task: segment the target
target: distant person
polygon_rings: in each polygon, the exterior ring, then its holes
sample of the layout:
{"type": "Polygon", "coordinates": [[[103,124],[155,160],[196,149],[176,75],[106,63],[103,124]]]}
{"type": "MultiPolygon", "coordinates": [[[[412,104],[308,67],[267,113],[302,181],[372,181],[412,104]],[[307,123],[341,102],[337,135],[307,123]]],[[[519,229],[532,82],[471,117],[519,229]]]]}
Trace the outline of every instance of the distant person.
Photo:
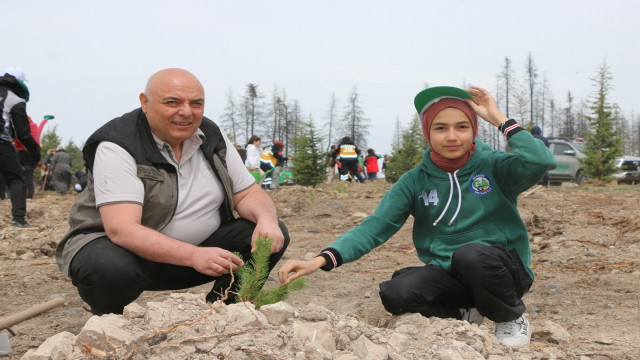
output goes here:
{"type": "Polygon", "coordinates": [[[253,134],[248,141],[245,148],[247,152],[247,157],[245,161],[245,166],[250,169],[255,169],[260,167],[261,144],[261,138],[253,134]]]}
{"type": "Polygon", "coordinates": [[[421,120],[423,133],[430,146],[425,152],[421,163],[401,177],[384,196],[373,215],[326,247],[317,257],[307,261],[289,260],[278,272],[282,285],[322,268],[327,271],[360,258],[386,241],[403,226],[409,216],[414,218],[413,239],[418,257],[425,266],[406,267],[394,272],[390,280],[382,282],[379,286],[382,305],[392,314],[419,313],[427,317],[456,318],[479,324],[487,317],[495,322],[497,339],[509,346],[529,345],[531,331],[522,298],[533,282],[528,232],[517,210],[518,195],[535,184],[542,174],[556,165],[555,159],[547,148],[499,110],[493,97],[484,89],[475,86],[467,90],[450,87],[434,87],[421,91],[415,98],[414,103],[421,120]],[[478,115],[505,135],[514,154],[492,149],[476,138],[478,131],[478,115]]]}
{"type": "Polygon", "coordinates": [[[384,173],[386,171],[388,163],[390,162],[390,157],[389,155],[385,155],[383,156],[382,171],[384,173]]]}
{"type": "Polygon", "coordinates": [[[158,71],[149,78],[144,92],[139,95],[140,107],[106,123],[88,138],[83,148],[89,179],[86,189],[80,193],[71,208],[69,221],[70,229],[59,242],[56,251],[56,259],[61,270],[68,276],[94,314],[119,313],[145,291],[178,290],[213,283],[206,302],[221,300],[230,286],[227,303],[234,303],[238,285],[237,277],[231,288],[232,273],[250,259],[258,236],[267,235],[273,239],[267,273],[276,265],[288,246],[289,238],[285,225],[278,220],[276,207],[271,198],[254,182],[226,134],[212,121],[204,117],[205,99],[203,86],[193,74],[185,70],[173,68],[158,71]]]}
{"type": "Polygon", "coordinates": [[[41,163],[41,174],[42,190],[54,190],[53,185],[53,173],[51,165],[53,157],[56,152],[56,148],[48,149],[47,152],[41,163]]]}
{"type": "Polygon", "coordinates": [[[40,146],[31,134],[29,121],[26,110],[26,104],[29,99],[29,92],[25,82],[25,74],[20,68],[9,68],[0,73],[4,75],[0,76],[0,107],[2,114],[0,121],[0,170],[10,190],[12,209],[12,226],[21,228],[30,227],[25,219],[26,213],[26,187],[21,166],[19,162],[17,153],[12,143],[16,137],[30,153],[32,162],[37,163],[40,159],[40,146]]]}
{"type": "Polygon", "coordinates": [[[242,161],[245,162],[247,157],[247,153],[246,149],[242,148],[240,145],[236,145],[235,148],[238,153],[239,154],[242,161]]]}
{"type": "Polygon", "coordinates": [[[365,164],[367,172],[367,176],[368,180],[373,181],[377,181],[377,175],[379,171],[378,158],[379,160],[382,156],[375,153],[375,150],[371,148],[367,150],[367,155],[365,159],[365,164]]]}
{"type": "Polygon", "coordinates": [[[250,172],[255,178],[257,183],[261,183],[263,171],[260,168],[261,142],[261,138],[253,134],[249,139],[245,147],[246,152],[247,156],[245,161],[245,165],[250,172]]]}
{"type": "Polygon", "coordinates": [[[364,157],[362,155],[362,151],[360,150],[358,150],[358,174],[360,174],[360,178],[362,178],[362,181],[360,182],[364,183],[366,180],[366,169],[364,161],[364,157]]]}
{"type": "MultiPolygon", "coordinates": [[[[18,158],[23,170],[23,175],[26,187],[26,199],[32,199],[34,195],[34,171],[38,164],[37,162],[34,162],[31,154],[23,144],[16,137],[14,140],[16,150],[18,151],[18,158]]],[[[30,124],[30,132],[35,141],[40,145],[40,136],[43,128],[49,120],[49,116],[41,121],[39,125],[37,124],[28,115],[28,119],[30,124]]]]}
{"type": "Polygon", "coordinates": [[[260,157],[260,167],[266,174],[262,182],[261,186],[264,190],[269,191],[275,188],[271,185],[278,182],[278,177],[275,177],[274,173],[279,160],[284,158],[282,151],[284,148],[284,144],[280,141],[274,141],[273,144],[268,145],[264,147],[260,157]]]}
{"type": "Polygon", "coordinates": [[[88,178],[84,166],[82,169],[77,171],[74,175],[77,181],[74,185],[74,190],[78,192],[79,192],[83,191],[86,187],[87,186],[88,178]]]}
{"type": "MultiPolygon", "coordinates": [[[[549,146],[549,142],[547,138],[543,135],[542,134],[542,128],[536,125],[531,129],[531,133],[533,137],[538,139],[542,141],[548,148],[549,146]]],[[[547,171],[542,178],[542,179],[543,186],[548,186],[549,184],[550,179],[550,175],[548,171],[547,171]]]]}
{"type": "Polygon", "coordinates": [[[333,157],[339,162],[339,181],[352,181],[352,178],[356,178],[359,183],[365,182],[358,169],[358,148],[350,137],[347,136],[342,138],[337,148],[333,153],[333,157]]]}
{"type": "Polygon", "coordinates": [[[281,173],[286,165],[286,161],[291,159],[291,157],[285,156],[280,153],[279,156],[276,156],[276,164],[272,175],[271,190],[275,190],[279,189],[279,185],[280,181],[279,181],[281,173]]]}
{"type": "Polygon", "coordinates": [[[327,183],[332,183],[336,170],[337,163],[336,158],[334,155],[335,150],[339,147],[336,145],[331,145],[327,157],[328,164],[329,166],[327,170],[327,183]]]}
{"type": "Polygon", "coordinates": [[[62,195],[66,194],[70,187],[71,179],[71,172],[72,160],[70,156],[66,153],[64,146],[60,145],[56,148],[56,152],[52,159],[51,167],[53,170],[53,184],[54,190],[58,193],[62,195]]]}

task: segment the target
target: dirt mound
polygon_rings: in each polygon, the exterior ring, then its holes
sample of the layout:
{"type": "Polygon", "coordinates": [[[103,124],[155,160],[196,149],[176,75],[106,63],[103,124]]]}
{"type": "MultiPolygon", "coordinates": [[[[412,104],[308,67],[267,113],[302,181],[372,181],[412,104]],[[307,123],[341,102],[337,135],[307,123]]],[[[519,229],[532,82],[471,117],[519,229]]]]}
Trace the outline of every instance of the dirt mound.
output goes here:
{"type": "MultiPolygon", "coordinates": [[[[530,233],[536,279],[530,293],[525,296],[528,317],[534,330],[531,344],[527,349],[509,350],[492,343],[493,323],[487,320],[480,328],[454,320],[427,319],[416,333],[403,334],[410,338],[425,331],[455,334],[447,339],[460,342],[485,358],[529,358],[640,359],[640,256],[640,186],[603,184],[579,186],[566,184],[560,187],[543,188],[520,198],[519,208],[530,233]],[[483,344],[477,348],[467,342],[465,333],[483,344]]],[[[55,245],[67,229],[68,212],[75,195],[61,196],[45,191],[28,202],[28,221],[35,229],[16,229],[11,227],[10,204],[8,200],[0,201],[0,278],[4,293],[0,300],[0,317],[8,316],[49,300],[53,294],[65,297],[64,305],[1,331],[8,336],[12,352],[3,358],[19,359],[29,350],[36,350],[46,339],[55,335],[78,336],[92,317],[69,280],[58,270],[53,253],[55,245]]],[[[327,321],[337,345],[335,356],[351,351],[361,337],[360,346],[384,346],[390,359],[401,353],[389,345],[393,334],[398,332],[397,319],[384,311],[377,293],[377,284],[389,278],[395,269],[419,264],[411,240],[412,218],[403,228],[387,242],[359,260],[345,265],[329,273],[320,271],[307,279],[309,287],[290,296],[286,302],[299,314],[312,313],[316,309],[325,319],[308,320],[305,315],[291,316],[289,325],[264,324],[269,333],[278,331],[274,327],[291,326],[295,321],[312,323],[327,321]],[[353,335],[341,336],[341,322],[357,321],[353,335]]],[[[326,245],[371,214],[389,186],[383,180],[375,183],[322,185],[314,189],[298,186],[287,186],[271,193],[293,240],[283,260],[313,257],[326,245]]],[[[172,319],[176,322],[181,311],[176,301],[183,296],[203,297],[210,289],[209,285],[178,292],[146,292],[135,303],[149,311],[149,303],[174,302],[172,319]]],[[[271,358],[259,354],[243,352],[242,358],[271,358]]],[[[460,358],[443,352],[433,358],[460,358]]],[[[422,337],[422,346],[430,345],[433,339],[422,337]]],[[[260,332],[252,330],[251,336],[258,342],[260,332]]],[[[213,323],[223,314],[216,309],[216,318],[206,320],[213,323]]]]}
{"type": "MultiPolygon", "coordinates": [[[[50,338],[36,350],[30,350],[22,359],[27,360],[54,358],[83,360],[90,354],[98,358],[133,359],[209,359],[213,358],[236,359],[423,359],[484,359],[490,357],[498,359],[515,358],[547,358],[550,353],[565,357],[564,352],[554,349],[509,348],[497,342],[485,326],[472,325],[463,321],[423,317],[417,313],[397,317],[385,328],[376,328],[347,315],[337,315],[322,306],[310,305],[296,310],[285,302],[264,306],[257,312],[249,302],[227,306],[222,303],[207,304],[203,296],[188,294],[173,294],[167,301],[148,303],[146,309],[136,304],[130,305],[123,315],[108,315],[90,318],[78,335],[61,333],[50,338]]],[[[566,341],[567,337],[556,332],[555,341],[566,341]]]]}

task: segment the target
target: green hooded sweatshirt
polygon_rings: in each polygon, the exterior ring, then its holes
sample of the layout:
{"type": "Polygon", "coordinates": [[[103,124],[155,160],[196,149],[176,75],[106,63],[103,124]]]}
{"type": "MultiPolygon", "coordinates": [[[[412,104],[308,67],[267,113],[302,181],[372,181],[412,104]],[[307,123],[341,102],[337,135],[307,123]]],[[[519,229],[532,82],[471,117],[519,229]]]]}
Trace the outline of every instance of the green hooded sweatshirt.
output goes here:
{"type": "MultiPolygon", "coordinates": [[[[325,249],[323,253],[331,252],[336,261],[336,266],[356,260],[386,241],[402,227],[409,215],[414,216],[413,239],[419,259],[426,264],[437,265],[449,272],[453,253],[463,245],[471,243],[490,245],[501,245],[508,250],[516,250],[532,279],[534,274],[531,268],[531,254],[527,230],[517,210],[517,199],[519,194],[536,184],[547,171],[555,168],[556,160],[542,141],[534,138],[527,131],[519,131],[509,138],[508,142],[513,154],[491,149],[486,143],[476,140],[474,153],[466,164],[454,174],[439,169],[430,159],[430,149],[426,150],[421,164],[401,177],[385,195],[373,214],[365,219],[360,225],[348,231],[325,249]]],[[[324,270],[334,267],[329,264],[324,270]]]]}

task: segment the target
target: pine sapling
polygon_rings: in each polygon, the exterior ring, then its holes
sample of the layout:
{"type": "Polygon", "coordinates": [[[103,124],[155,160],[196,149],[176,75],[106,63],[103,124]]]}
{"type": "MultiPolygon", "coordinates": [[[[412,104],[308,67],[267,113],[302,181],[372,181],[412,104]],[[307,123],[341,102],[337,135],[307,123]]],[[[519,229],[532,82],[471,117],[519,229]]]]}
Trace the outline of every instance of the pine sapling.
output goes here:
{"type": "Polygon", "coordinates": [[[269,274],[268,261],[271,254],[270,250],[274,239],[262,236],[256,239],[256,248],[250,261],[239,268],[237,272],[238,282],[238,290],[236,302],[250,302],[254,304],[257,310],[264,305],[272,304],[284,300],[291,291],[303,289],[306,285],[304,278],[299,278],[287,284],[267,289],[262,288],[269,274]]]}

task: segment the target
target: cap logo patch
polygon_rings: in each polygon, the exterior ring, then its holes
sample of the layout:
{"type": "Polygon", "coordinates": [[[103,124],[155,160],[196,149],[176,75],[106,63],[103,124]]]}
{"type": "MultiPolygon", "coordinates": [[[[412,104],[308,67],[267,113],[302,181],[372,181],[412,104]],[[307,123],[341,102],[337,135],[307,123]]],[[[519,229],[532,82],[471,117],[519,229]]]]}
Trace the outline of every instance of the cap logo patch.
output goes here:
{"type": "Polygon", "coordinates": [[[484,195],[490,192],[492,188],[492,185],[490,180],[487,175],[481,174],[473,176],[470,182],[470,187],[473,192],[478,195],[484,195]]]}

